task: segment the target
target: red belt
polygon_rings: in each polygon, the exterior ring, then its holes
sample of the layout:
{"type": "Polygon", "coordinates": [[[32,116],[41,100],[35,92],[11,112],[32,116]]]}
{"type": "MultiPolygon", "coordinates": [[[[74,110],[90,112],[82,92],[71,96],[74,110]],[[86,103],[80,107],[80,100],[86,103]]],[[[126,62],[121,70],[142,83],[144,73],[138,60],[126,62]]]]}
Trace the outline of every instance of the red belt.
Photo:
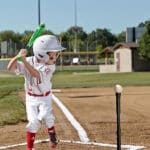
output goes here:
{"type": "Polygon", "coordinates": [[[28,95],[36,97],[41,97],[48,96],[50,93],[50,91],[49,91],[44,94],[35,94],[28,92],[28,95]]]}

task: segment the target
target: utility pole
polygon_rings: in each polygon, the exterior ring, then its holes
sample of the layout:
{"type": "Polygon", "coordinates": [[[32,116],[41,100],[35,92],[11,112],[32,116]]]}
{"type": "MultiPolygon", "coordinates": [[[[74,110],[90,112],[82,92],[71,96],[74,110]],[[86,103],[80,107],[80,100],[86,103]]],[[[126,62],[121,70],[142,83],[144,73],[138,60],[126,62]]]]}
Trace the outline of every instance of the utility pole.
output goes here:
{"type": "Polygon", "coordinates": [[[40,5],[40,0],[38,0],[38,25],[42,24],[41,23],[41,18],[40,5]]]}
{"type": "Polygon", "coordinates": [[[75,30],[75,39],[74,52],[75,54],[77,51],[77,2],[78,1],[74,0],[74,17],[75,21],[74,19],[75,23],[75,28],[74,26],[75,30]]]}
{"type": "Polygon", "coordinates": [[[74,52],[75,54],[78,50],[79,52],[78,41],[78,32],[82,31],[81,30],[81,27],[77,26],[77,0],[74,0],[74,26],[72,28],[73,33],[74,31],[74,36],[75,40],[74,45],[74,52]]]}

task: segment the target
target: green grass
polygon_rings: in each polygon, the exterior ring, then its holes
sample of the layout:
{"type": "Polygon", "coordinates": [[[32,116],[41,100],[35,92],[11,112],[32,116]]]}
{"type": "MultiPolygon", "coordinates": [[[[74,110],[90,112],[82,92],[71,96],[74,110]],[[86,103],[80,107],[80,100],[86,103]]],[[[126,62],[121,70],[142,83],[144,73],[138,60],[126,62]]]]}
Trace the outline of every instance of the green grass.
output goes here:
{"type": "Polygon", "coordinates": [[[22,102],[21,98],[19,97],[18,96],[17,92],[6,92],[4,96],[4,92],[2,95],[1,93],[0,104],[0,125],[10,124],[14,124],[21,121],[25,121],[26,120],[25,113],[25,107],[23,103],[22,102]]]}
{"type": "MultiPolygon", "coordinates": [[[[149,86],[150,84],[150,72],[143,72],[123,73],[99,74],[96,70],[91,69],[89,73],[87,69],[82,69],[78,70],[74,69],[73,70],[57,71],[54,75],[53,79],[52,80],[53,84],[53,88],[68,88],[89,87],[99,87],[110,86],[112,87],[116,84],[120,84],[123,86],[149,86]]],[[[25,107],[21,100],[21,99],[18,95],[18,91],[23,89],[24,87],[24,81],[23,77],[17,77],[11,76],[13,77],[4,77],[0,78],[0,125],[11,124],[13,124],[21,121],[25,121],[26,119],[25,111],[25,107]]],[[[7,72],[0,72],[0,74],[6,74],[4,73],[10,74],[7,72]]]]}
{"type": "Polygon", "coordinates": [[[2,77],[4,78],[0,78],[0,125],[10,124],[14,124],[21,121],[25,121],[26,119],[25,112],[25,108],[24,104],[23,104],[21,99],[18,94],[18,90],[23,89],[23,85],[24,79],[20,77],[18,78],[16,77],[6,78],[2,77]]]}
{"type": "Polygon", "coordinates": [[[52,80],[54,89],[55,88],[66,88],[84,87],[89,87],[108,86],[113,86],[116,84],[120,84],[123,86],[146,86],[150,85],[150,72],[145,72],[127,73],[118,73],[104,74],[100,74],[95,72],[87,73],[89,72],[80,73],[82,72],[77,72],[77,73],[72,71],[68,72],[67,71],[65,72],[57,72],[54,76],[53,80],[52,80]]]}

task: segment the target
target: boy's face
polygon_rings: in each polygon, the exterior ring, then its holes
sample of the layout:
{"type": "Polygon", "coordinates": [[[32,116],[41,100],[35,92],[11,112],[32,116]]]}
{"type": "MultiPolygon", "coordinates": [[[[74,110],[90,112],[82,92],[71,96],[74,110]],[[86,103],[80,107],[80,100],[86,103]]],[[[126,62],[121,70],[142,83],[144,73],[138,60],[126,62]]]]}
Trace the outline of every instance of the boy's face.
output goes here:
{"type": "Polygon", "coordinates": [[[49,64],[55,64],[57,57],[57,53],[55,52],[48,52],[47,54],[49,55],[49,59],[47,63],[47,64],[51,65],[49,64]]]}

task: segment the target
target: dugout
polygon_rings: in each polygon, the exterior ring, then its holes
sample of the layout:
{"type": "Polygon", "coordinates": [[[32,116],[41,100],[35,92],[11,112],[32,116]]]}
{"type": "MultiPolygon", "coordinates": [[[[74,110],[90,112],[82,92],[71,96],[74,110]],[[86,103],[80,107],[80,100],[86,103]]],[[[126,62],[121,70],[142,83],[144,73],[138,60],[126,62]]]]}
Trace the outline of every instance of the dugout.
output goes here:
{"type": "Polygon", "coordinates": [[[138,54],[138,44],[134,42],[129,42],[127,43],[117,43],[114,47],[110,48],[104,48],[106,49],[102,50],[101,55],[106,59],[105,64],[101,65],[99,65],[99,71],[102,73],[119,72],[124,72],[141,71],[150,71],[150,61],[148,61],[140,59],[139,55],[138,54]],[[113,59],[114,59],[112,64],[110,63],[109,62],[110,56],[113,55],[113,59]]]}

